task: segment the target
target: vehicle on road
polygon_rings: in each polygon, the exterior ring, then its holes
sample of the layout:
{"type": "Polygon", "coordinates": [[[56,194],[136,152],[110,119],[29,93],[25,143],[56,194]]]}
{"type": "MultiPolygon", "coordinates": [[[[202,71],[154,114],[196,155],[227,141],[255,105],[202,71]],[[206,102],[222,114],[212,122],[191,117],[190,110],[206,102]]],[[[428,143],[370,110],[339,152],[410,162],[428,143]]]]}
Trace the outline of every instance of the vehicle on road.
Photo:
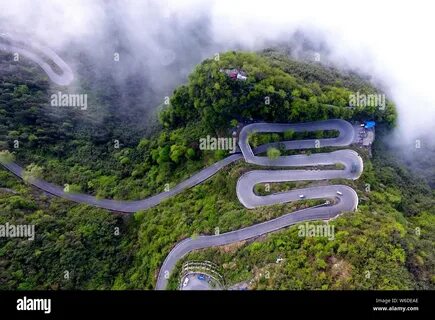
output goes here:
{"type": "Polygon", "coordinates": [[[305,198],[305,195],[301,195],[303,194],[299,195],[300,200],[301,199],[305,198]]]}
{"type": "Polygon", "coordinates": [[[337,191],[337,193],[340,197],[342,194],[342,193],[343,192],[337,191]]]}
{"type": "Polygon", "coordinates": [[[203,274],[199,274],[201,275],[198,275],[197,279],[198,277],[198,280],[200,280],[204,281],[205,280],[205,276],[203,274]]]}
{"type": "Polygon", "coordinates": [[[354,163],[352,163],[351,168],[351,173],[356,173],[358,169],[357,165],[354,163]]]}
{"type": "Polygon", "coordinates": [[[186,287],[187,286],[189,282],[189,277],[188,279],[187,275],[183,282],[183,287],[186,287]]]}

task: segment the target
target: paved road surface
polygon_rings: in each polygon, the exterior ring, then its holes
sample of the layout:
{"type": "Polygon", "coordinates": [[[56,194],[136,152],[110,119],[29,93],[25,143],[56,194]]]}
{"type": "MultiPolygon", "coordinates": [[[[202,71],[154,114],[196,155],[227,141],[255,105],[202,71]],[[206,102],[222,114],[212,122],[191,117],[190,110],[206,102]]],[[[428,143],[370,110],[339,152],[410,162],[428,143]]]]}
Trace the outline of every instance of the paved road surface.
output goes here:
{"type": "MultiPolygon", "coordinates": [[[[119,212],[132,213],[142,210],[148,209],[160,203],[166,199],[174,196],[185,190],[201,183],[216,173],[224,167],[233,162],[242,158],[242,154],[234,154],[202,170],[185,180],[168,191],[160,193],[151,197],[142,200],[132,201],[126,201],[106,199],[100,199],[90,195],[79,193],[71,193],[65,192],[63,187],[50,183],[40,179],[35,179],[29,182],[34,186],[46,192],[72,201],[119,212]]],[[[16,163],[8,163],[0,159],[0,163],[7,169],[18,177],[23,178],[24,169],[16,163]]]]}
{"type": "Polygon", "coordinates": [[[317,122],[294,124],[282,124],[256,123],[245,126],[241,131],[239,137],[239,146],[246,162],[271,167],[298,167],[320,165],[333,165],[339,162],[345,166],[345,170],[254,170],[246,173],[239,178],[236,190],[239,201],[247,208],[252,208],[300,200],[299,195],[303,194],[306,199],[334,199],[336,204],[328,206],[318,206],[286,214],[278,218],[238,230],[218,235],[189,238],[178,243],[170,252],[166,258],[159,272],[156,289],[161,290],[166,288],[168,279],[177,262],[190,251],[211,247],[225,245],[263,235],[300,222],[315,220],[328,220],[343,212],[356,210],[358,202],[358,196],[352,188],[344,185],[333,185],[300,189],[263,196],[255,195],[254,186],[260,183],[311,180],[320,180],[340,178],[347,179],[357,179],[363,170],[363,161],[354,150],[341,150],[327,153],[304,155],[283,156],[273,160],[255,155],[265,151],[274,144],[265,145],[253,150],[248,143],[248,137],[250,132],[283,132],[289,129],[298,131],[339,130],[338,138],[328,139],[307,140],[283,142],[287,149],[302,149],[313,148],[316,142],[323,146],[345,146],[351,144],[354,140],[354,127],[349,123],[343,120],[327,120],[317,122]],[[337,191],[342,193],[338,196],[337,191]]]}
{"type": "Polygon", "coordinates": [[[71,68],[53,51],[49,48],[40,45],[36,43],[29,44],[29,39],[18,39],[15,34],[13,38],[6,34],[0,34],[0,50],[17,53],[31,60],[39,65],[48,76],[52,82],[62,86],[67,86],[73,81],[74,77],[71,68]],[[60,74],[53,70],[52,65],[56,66],[57,69],[62,70],[60,74]],[[47,63],[48,60],[51,64],[47,63]]]}

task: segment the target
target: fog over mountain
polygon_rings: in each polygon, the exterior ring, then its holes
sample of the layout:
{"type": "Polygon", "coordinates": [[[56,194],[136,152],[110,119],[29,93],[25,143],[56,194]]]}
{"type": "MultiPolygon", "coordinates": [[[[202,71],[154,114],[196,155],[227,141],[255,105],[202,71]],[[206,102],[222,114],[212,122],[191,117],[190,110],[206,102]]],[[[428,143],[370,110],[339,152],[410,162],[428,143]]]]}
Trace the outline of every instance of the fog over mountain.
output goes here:
{"type": "MultiPolygon", "coordinates": [[[[68,60],[68,52],[82,52],[92,58],[93,73],[105,69],[110,71],[118,83],[127,86],[134,75],[142,76],[151,90],[143,98],[147,107],[155,106],[179,84],[183,82],[194,65],[217,52],[232,49],[258,50],[277,43],[290,42],[295,48],[300,45],[301,34],[312,43],[327,50],[321,50],[322,60],[328,60],[338,66],[371,75],[374,83],[382,84],[399,109],[399,126],[397,134],[411,140],[430,135],[435,119],[435,92],[432,85],[432,77],[435,72],[435,46],[431,36],[435,27],[430,1],[413,2],[409,1],[381,2],[372,0],[348,2],[334,1],[252,1],[207,0],[127,1],[81,0],[73,1],[51,0],[0,0],[0,27],[3,32],[21,33],[46,44],[55,50],[74,67],[74,61],[68,60]],[[120,67],[113,68],[113,57],[116,52],[120,54],[120,67]]],[[[69,57],[79,58],[77,54],[69,57]]]]}

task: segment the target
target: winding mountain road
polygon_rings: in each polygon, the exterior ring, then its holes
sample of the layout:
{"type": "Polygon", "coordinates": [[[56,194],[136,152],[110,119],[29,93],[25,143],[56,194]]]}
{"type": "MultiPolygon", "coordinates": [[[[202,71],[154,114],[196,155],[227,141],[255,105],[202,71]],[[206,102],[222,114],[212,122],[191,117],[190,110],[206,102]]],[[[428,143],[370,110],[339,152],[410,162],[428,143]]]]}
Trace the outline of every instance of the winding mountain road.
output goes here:
{"type": "Polygon", "coordinates": [[[251,209],[263,206],[286,203],[299,200],[302,193],[305,199],[328,199],[335,200],[335,204],[318,206],[296,211],[262,223],[234,231],[212,236],[202,236],[186,239],[180,242],[171,250],[160,269],[155,289],[161,290],[165,289],[170,275],[176,264],[180,259],[191,251],[211,247],[225,245],[263,235],[289,226],[301,222],[315,220],[328,220],[343,212],[356,210],[358,203],[358,196],[352,188],[344,185],[333,185],[300,189],[263,196],[255,195],[254,186],[261,183],[272,183],[292,181],[321,180],[342,178],[347,179],[358,179],[363,169],[363,162],[360,156],[353,150],[341,150],[328,153],[320,153],[309,155],[282,156],[274,160],[255,155],[267,151],[268,147],[275,146],[280,143],[263,145],[253,150],[248,143],[249,133],[276,132],[283,132],[290,129],[296,132],[326,130],[338,130],[339,134],[338,138],[279,142],[288,150],[333,146],[337,147],[350,145],[355,140],[355,129],[351,124],[343,120],[335,119],[324,121],[294,124],[255,123],[243,127],[239,135],[239,145],[245,161],[249,163],[269,167],[288,167],[321,166],[332,165],[340,163],[344,166],[344,170],[253,170],[242,175],[238,180],[236,190],[239,201],[247,208],[251,209]]]}
{"type": "Polygon", "coordinates": [[[73,73],[69,65],[62,60],[54,51],[49,48],[33,42],[29,45],[29,39],[22,39],[15,35],[13,37],[7,34],[1,33],[0,36],[0,50],[22,55],[36,63],[40,66],[50,79],[54,83],[61,86],[67,86],[73,81],[74,77],[73,73]],[[51,67],[53,66],[62,71],[62,73],[58,73],[51,67]]]}
{"type": "MultiPolygon", "coordinates": [[[[101,199],[85,194],[64,192],[64,188],[39,179],[32,179],[29,183],[46,192],[69,200],[115,211],[131,213],[153,207],[168,198],[201,183],[229,164],[242,159],[248,163],[266,167],[278,168],[333,165],[339,163],[344,166],[344,170],[253,170],[242,175],[237,182],[236,192],[240,203],[249,209],[300,200],[301,193],[305,199],[333,199],[334,205],[322,205],[292,212],[271,220],[248,227],[218,235],[189,238],[180,242],[171,250],[160,269],[155,289],[161,290],[166,288],[168,279],[176,264],[182,257],[193,250],[224,245],[260,236],[300,222],[315,220],[328,220],[343,212],[355,210],[358,204],[358,196],[352,188],[344,185],[332,185],[294,190],[262,196],[255,194],[254,185],[262,183],[274,183],[290,181],[309,181],[335,179],[358,179],[363,169],[363,161],[354,150],[340,150],[328,153],[318,153],[306,155],[281,156],[274,160],[258,155],[279,144],[287,150],[297,150],[331,146],[342,147],[352,144],[355,139],[355,128],[345,120],[334,119],[323,121],[293,124],[254,123],[244,126],[239,135],[239,145],[241,152],[232,155],[200,171],[168,191],[142,200],[134,201],[124,201],[101,199]],[[288,141],[263,145],[253,150],[248,143],[249,134],[256,132],[283,132],[290,129],[296,132],[327,130],[336,130],[340,133],[337,138],[288,141]]],[[[50,64],[29,49],[13,43],[10,38],[0,34],[0,50],[19,53],[37,63],[54,83],[64,86],[69,84],[73,79],[72,71],[65,62],[50,49],[32,44],[32,48],[42,53],[46,59],[51,59],[50,64]],[[56,65],[63,73],[56,73],[50,65],[56,65]]],[[[0,163],[9,171],[22,179],[24,171],[18,164],[0,159],[0,163]]]]}
{"type": "MultiPolygon", "coordinates": [[[[38,188],[50,194],[72,201],[119,212],[132,213],[142,210],[148,209],[160,203],[166,199],[174,196],[185,190],[201,183],[216,173],[224,167],[233,162],[242,158],[242,154],[234,154],[202,170],[175,186],[167,192],[163,192],[142,200],[128,201],[105,199],[100,199],[90,195],[79,193],[75,193],[65,192],[63,187],[50,183],[40,179],[32,179],[29,183],[38,188]]],[[[0,163],[7,169],[22,179],[24,175],[24,168],[13,162],[6,162],[0,158],[0,163]]]]}

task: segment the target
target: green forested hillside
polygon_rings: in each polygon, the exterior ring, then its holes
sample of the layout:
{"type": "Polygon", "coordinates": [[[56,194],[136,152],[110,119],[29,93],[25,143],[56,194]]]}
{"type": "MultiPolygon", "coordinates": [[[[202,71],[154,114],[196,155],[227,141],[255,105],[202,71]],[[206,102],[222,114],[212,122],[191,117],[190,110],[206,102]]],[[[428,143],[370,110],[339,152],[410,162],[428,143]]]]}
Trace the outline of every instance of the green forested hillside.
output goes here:
{"type": "MultiPolygon", "coordinates": [[[[434,250],[435,212],[433,203],[434,193],[424,182],[412,176],[409,171],[397,164],[392,155],[384,152],[385,144],[379,141],[375,144],[373,160],[365,159],[365,171],[360,180],[350,184],[358,190],[360,201],[357,212],[347,213],[329,223],[335,227],[335,238],[332,242],[326,238],[298,236],[297,226],[258,239],[221,248],[215,248],[189,254],[184,260],[210,260],[222,267],[221,271],[229,285],[253,280],[249,287],[256,289],[375,289],[379,290],[392,289],[433,289],[435,285],[435,263],[434,250]],[[371,193],[365,192],[364,183],[371,183],[371,193]],[[277,264],[277,258],[285,259],[277,264]]],[[[174,287],[178,284],[172,281],[174,287]]]]}
{"type": "MultiPolygon", "coordinates": [[[[261,54],[228,52],[220,55],[219,60],[206,60],[193,71],[187,83],[176,89],[168,104],[160,113],[161,128],[148,135],[139,137],[132,132],[120,140],[120,149],[114,147],[114,142],[119,136],[115,129],[117,125],[127,131],[128,123],[117,124],[118,119],[107,114],[107,101],[99,103],[98,94],[93,95],[97,108],[85,113],[74,110],[52,110],[49,105],[49,93],[53,89],[38,69],[31,65],[15,65],[12,72],[0,72],[0,150],[12,150],[18,162],[27,165],[34,163],[42,168],[42,175],[46,180],[59,184],[69,183],[77,190],[106,198],[123,199],[137,199],[161,192],[167,183],[172,186],[198,170],[224,157],[226,152],[199,150],[198,139],[207,135],[230,136],[237,124],[255,119],[274,122],[305,121],[332,118],[343,118],[349,120],[376,119],[386,133],[394,125],[396,116],[393,104],[388,102],[385,111],[374,108],[347,108],[348,97],[352,92],[373,93],[377,91],[361,78],[318,66],[290,60],[271,50],[261,54]],[[241,68],[247,73],[247,81],[234,81],[219,70],[226,68],[241,68]],[[20,141],[20,148],[14,149],[14,140],[20,141]]],[[[217,226],[223,232],[260,222],[296,209],[317,204],[314,200],[247,211],[234,195],[237,178],[251,167],[243,163],[234,163],[205,183],[182,193],[149,210],[128,217],[50,197],[28,186],[0,168],[0,223],[36,223],[37,240],[0,239],[0,289],[26,288],[127,289],[153,289],[159,266],[170,250],[179,240],[197,234],[212,234],[217,226]],[[70,271],[70,280],[64,278],[64,271],[70,271]]],[[[228,248],[218,248],[192,254],[188,258],[206,258],[221,265],[228,284],[254,279],[253,288],[312,288],[321,289],[344,288],[434,288],[434,246],[433,191],[423,182],[412,176],[387,150],[381,139],[384,134],[380,129],[371,160],[364,153],[365,173],[355,182],[343,181],[357,190],[361,200],[358,212],[345,214],[336,220],[336,239],[331,242],[313,238],[299,238],[293,228],[247,243],[228,248]],[[269,279],[258,276],[265,268],[269,271],[269,279]],[[371,193],[365,193],[365,183],[371,184],[371,193]],[[278,256],[286,260],[280,264],[274,263],[278,256]]],[[[0,56],[0,67],[8,70],[9,60],[4,56],[0,56]]],[[[105,84],[101,82],[101,92],[105,91],[105,84]]]]}

